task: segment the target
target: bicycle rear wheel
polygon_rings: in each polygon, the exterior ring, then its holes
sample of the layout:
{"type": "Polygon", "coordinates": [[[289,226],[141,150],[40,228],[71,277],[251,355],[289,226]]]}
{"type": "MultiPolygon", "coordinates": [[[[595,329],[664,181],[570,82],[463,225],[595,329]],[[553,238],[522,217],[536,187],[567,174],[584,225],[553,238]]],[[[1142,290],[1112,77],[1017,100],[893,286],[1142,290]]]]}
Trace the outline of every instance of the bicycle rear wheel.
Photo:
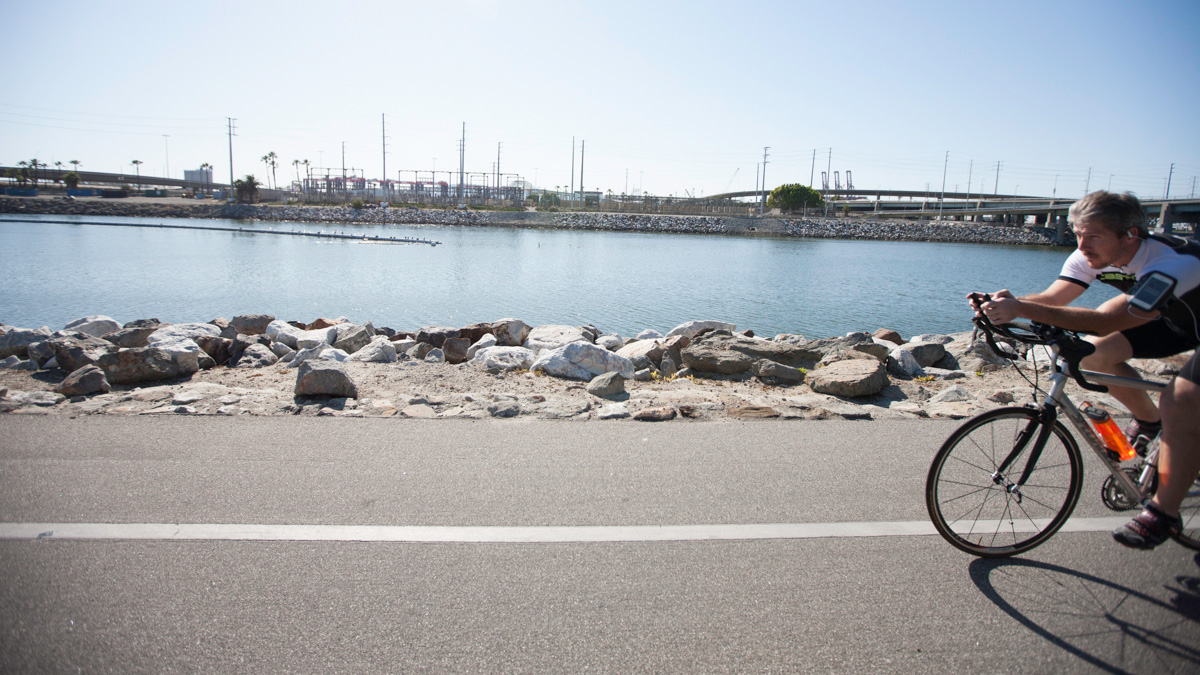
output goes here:
{"type": "Polygon", "coordinates": [[[1075,507],[1082,488],[1083,467],[1078,445],[1063,425],[1056,421],[1025,484],[1019,487],[1015,485],[1025,469],[1043,425],[1038,410],[1027,408],[1001,408],[984,413],[966,422],[949,437],[935,456],[927,477],[926,505],[935,528],[949,543],[962,550],[981,557],[1006,557],[1032,549],[1047,540],[1063,525],[1075,507]],[[1014,451],[1022,437],[1029,438],[1019,453],[1001,472],[999,467],[1014,451]]]}
{"type": "Polygon", "coordinates": [[[1180,515],[1183,522],[1183,530],[1173,538],[1182,545],[1193,550],[1200,550],[1200,477],[1197,477],[1190,487],[1180,508],[1180,515]]]}

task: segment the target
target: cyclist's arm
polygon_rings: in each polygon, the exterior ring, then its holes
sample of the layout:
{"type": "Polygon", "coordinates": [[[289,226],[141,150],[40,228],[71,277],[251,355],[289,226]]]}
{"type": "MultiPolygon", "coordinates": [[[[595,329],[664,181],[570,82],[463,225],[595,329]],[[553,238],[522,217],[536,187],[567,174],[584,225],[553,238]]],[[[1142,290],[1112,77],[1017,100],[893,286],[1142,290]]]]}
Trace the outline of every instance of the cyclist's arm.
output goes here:
{"type": "Polygon", "coordinates": [[[1071,330],[1103,335],[1124,330],[1147,323],[1157,317],[1159,313],[1147,314],[1140,312],[1130,312],[1127,296],[1119,295],[1108,300],[1096,309],[1054,306],[1022,299],[1010,298],[997,300],[984,305],[984,312],[993,322],[1002,323],[1021,317],[1040,323],[1048,324],[1071,330]]]}
{"type": "Polygon", "coordinates": [[[1041,292],[1020,297],[1020,300],[1046,305],[1061,307],[1068,305],[1083,294],[1087,290],[1087,286],[1064,278],[1058,278],[1047,289],[1041,292]]]}

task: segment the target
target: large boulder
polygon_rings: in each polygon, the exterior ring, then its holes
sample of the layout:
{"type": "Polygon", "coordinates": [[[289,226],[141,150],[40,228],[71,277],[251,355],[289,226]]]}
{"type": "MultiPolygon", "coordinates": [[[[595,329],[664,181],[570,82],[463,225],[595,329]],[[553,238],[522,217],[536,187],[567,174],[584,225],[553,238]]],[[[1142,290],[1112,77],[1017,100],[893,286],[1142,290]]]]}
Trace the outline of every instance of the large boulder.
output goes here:
{"type": "Polygon", "coordinates": [[[76,332],[85,334],[94,337],[101,337],[107,334],[122,329],[121,324],[109,317],[101,315],[86,317],[72,321],[64,326],[64,332],[76,332]]]}
{"type": "Polygon", "coordinates": [[[454,338],[447,338],[443,343],[441,348],[446,363],[457,364],[462,363],[468,360],[468,352],[471,346],[470,342],[467,338],[458,337],[454,338]]]}
{"type": "Polygon", "coordinates": [[[297,342],[297,336],[304,332],[304,331],[286,322],[278,320],[274,320],[269,323],[264,334],[271,340],[281,342],[294,350],[298,349],[297,342]]]}
{"type": "Polygon", "coordinates": [[[605,398],[615,396],[622,394],[626,391],[624,386],[625,378],[618,372],[612,371],[595,376],[586,386],[586,390],[591,394],[595,396],[605,398]]]}
{"type": "Polygon", "coordinates": [[[210,323],[184,323],[182,324],[171,324],[160,327],[147,337],[148,344],[153,345],[164,342],[172,342],[181,339],[190,339],[198,337],[220,337],[221,329],[210,323]]]}
{"type": "Polygon", "coordinates": [[[111,388],[103,370],[96,365],[88,364],[70,373],[60,384],[55,387],[54,391],[68,397],[110,392],[111,388]]]}
{"type": "Polygon", "coordinates": [[[874,359],[851,359],[832,363],[825,367],[808,372],[806,381],[812,390],[819,393],[842,397],[863,397],[878,394],[889,382],[884,364],[874,359]]]}
{"type": "Polygon", "coordinates": [[[52,331],[46,326],[36,329],[28,329],[16,328],[0,336],[0,359],[13,355],[23,358],[27,358],[27,350],[29,345],[34,342],[44,341],[52,336],[52,331]]]}
{"type": "Polygon", "coordinates": [[[418,332],[416,337],[417,341],[429,344],[435,348],[441,348],[446,339],[459,337],[460,333],[459,329],[455,328],[436,326],[427,326],[421,328],[418,332]]]}
{"type": "Polygon", "coordinates": [[[398,357],[395,345],[384,335],[376,335],[369,343],[351,355],[350,360],[366,362],[391,363],[397,361],[398,357]]]}
{"type": "Polygon", "coordinates": [[[491,332],[496,337],[498,346],[505,346],[518,347],[523,345],[530,332],[531,328],[522,321],[511,318],[505,318],[491,323],[491,332]]]}
{"type": "MultiPolygon", "coordinates": [[[[53,351],[58,367],[69,372],[76,370],[86,365],[95,363],[99,356],[106,353],[117,351],[117,347],[106,340],[79,333],[68,335],[61,335],[48,340],[48,347],[53,351]]],[[[41,351],[44,347],[40,346],[37,350],[41,351]]]]}
{"type": "Polygon", "coordinates": [[[921,365],[910,350],[904,347],[898,346],[890,352],[887,364],[887,368],[889,372],[895,375],[908,378],[914,378],[924,375],[924,371],[921,365]]]}
{"type": "Polygon", "coordinates": [[[159,323],[152,326],[140,326],[126,327],[119,330],[108,333],[101,337],[121,348],[131,348],[144,347],[149,344],[149,336],[159,329],[159,323]]]}
{"type": "Polygon", "coordinates": [[[231,320],[229,325],[236,329],[237,333],[245,335],[256,335],[266,333],[267,327],[276,319],[272,315],[256,314],[254,315],[242,315],[236,316],[231,320]]]}
{"type": "Polygon", "coordinates": [[[478,350],[473,358],[472,363],[479,365],[488,370],[498,371],[530,369],[536,358],[535,353],[526,348],[513,346],[496,346],[478,350]]]}
{"type": "Polygon", "coordinates": [[[322,359],[310,359],[301,364],[297,376],[294,392],[296,396],[325,396],[354,398],[358,397],[357,387],[345,369],[339,362],[322,359]]]}
{"type": "Polygon", "coordinates": [[[586,342],[583,332],[577,327],[562,325],[543,325],[530,330],[523,346],[535,352],[541,352],[547,350],[553,350],[573,342],[586,342]]]}
{"type": "Polygon", "coordinates": [[[901,347],[910,352],[917,362],[923,367],[929,367],[934,366],[948,353],[942,343],[936,342],[909,342],[901,347]]]}
{"type": "Polygon", "coordinates": [[[608,372],[618,372],[626,379],[633,379],[636,370],[630,360],[588,342],[570,342],[560,347],[542,353],[530,369],[536,371],[542,371],[554,376],[589,381],[595,376],[608,372]]]}
{"type": "Polygon", "coordinates": [[[369,344],[374,336],[373,331],[362,325],[350,324],[341,324],[335,327],[336,338],[332,346],[352,354],[369,344]]]}
{"type": "Polygon", "coordinates": [[[126,384],[139,382],[172,379],[181,376],[178,364],[171,354],[157,347],[150,347],[127,349],[101,355],[95,364],[102,369],[111,384],[126,384]]]}
{"type": "Polygon", "coordinates": [[[472,344],[476,343],[485,335],[491,335],[493,330],[492,324],[488,323],[476,323],[460,328],[458,337],[466,339],[472,344]]]}
{"type": "Polygon", "coordinates": [[[336,324],[328,327],[312,329],[295,334],[296,349],[301,350],[322,345],[327,345],[332,346],[337,338],[337,331],[336,324]]]}
{"type": "Polygon", "coordinates": [[[755,362],[765,359],[793,367],[798,367],[812,360],[812,353],[790,344],[751,338],[733,334],[727,330],[719,329],[700,335],[681,351],[683,365],[696,372],[727,374],[737,374],[749,371],[755,362]]]}
{"type": "Polygon", "coordinates": [[[200,368],[201,357],[206,355],[194,339],[177,335],[176,336],[152,341],[149,345],[168,354],[177,364],[179,375],[187,375],[197,372],[200,368]]]}
{"type": "Polygon", "coordinates": [[[661,340],[645,339],[632,342],[618,349],[616,353],[634,363],[636,368],[646,368],[652,365],[656,366],[661,362],[662,356],[666,353],[666,349],[661,340]]]}
{"type": "Polygon", "coordinates": [[[212,337],[206,336],[192,339],[202,350],[206,354],[211,357],[216,365],[226,365],[230,360],[232,356],[233,340],[222,337],[212,337]]]}
{"type": "Polygon", "coordinates": [[[703,320],[701,321],[690,321],[679,325],[667,333],[666,337],[670,338],[679,335],[685,336],[690,339],[702,332],[708,330],[721,330],[733,333],[736,329],[736,325],[731,323],[709,320],[703,320]]]}
{"type": "Polygon", "coordinates": [[[275,364],[280,359],[268,346],[256,343],[248,346],[242,353],[236,363],[236,368],[243,369],[261,368],[275,364]]]}

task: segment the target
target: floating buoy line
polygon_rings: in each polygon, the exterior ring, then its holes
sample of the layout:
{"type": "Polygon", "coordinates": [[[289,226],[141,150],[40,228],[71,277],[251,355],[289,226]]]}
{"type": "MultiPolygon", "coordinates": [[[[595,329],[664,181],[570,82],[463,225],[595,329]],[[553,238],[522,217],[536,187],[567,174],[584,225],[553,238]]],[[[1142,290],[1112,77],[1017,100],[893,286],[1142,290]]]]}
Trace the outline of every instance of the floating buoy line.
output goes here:
{"type": "Polygon", "coordinates": [[[404,244],[423,244],[433,246],[440,245],[440,241],[417,238],[377,236],[348,233],[341,231],[324,231],[282,230],[271,228],[259,228],[173,225],[158,223],[131,223],[88,221],[8,218],[0,218],[0,222],[17,222],[128,227],[215,231],[222,232],[285,235],[327,238],[350,240],[369,243],[404,244]]]}

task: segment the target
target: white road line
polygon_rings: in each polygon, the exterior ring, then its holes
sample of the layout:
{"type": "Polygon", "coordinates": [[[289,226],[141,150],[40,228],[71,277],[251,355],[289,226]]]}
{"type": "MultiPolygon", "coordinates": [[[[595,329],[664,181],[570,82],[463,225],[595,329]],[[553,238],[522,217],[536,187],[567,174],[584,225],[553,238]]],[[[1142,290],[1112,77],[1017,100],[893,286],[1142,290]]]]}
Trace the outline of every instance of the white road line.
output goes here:
{"type": "MultiPolygon", "coordinates": [[[[470,543],[560,543],[746,540],[920,536],[937,534],[929,521],[896,521],[787,524],[733,524],[638,526],[353,526],[327,525],[114,523],[0,523],[0,540],[177,540],[384,542],[470,543]]],[[[1073,518],[1061,529],[1065,532],[1108,531],[1127,521],[1129,517],[1073,518]]],[[[988,529],[979,523],[975,530],[988,529]]]]}

